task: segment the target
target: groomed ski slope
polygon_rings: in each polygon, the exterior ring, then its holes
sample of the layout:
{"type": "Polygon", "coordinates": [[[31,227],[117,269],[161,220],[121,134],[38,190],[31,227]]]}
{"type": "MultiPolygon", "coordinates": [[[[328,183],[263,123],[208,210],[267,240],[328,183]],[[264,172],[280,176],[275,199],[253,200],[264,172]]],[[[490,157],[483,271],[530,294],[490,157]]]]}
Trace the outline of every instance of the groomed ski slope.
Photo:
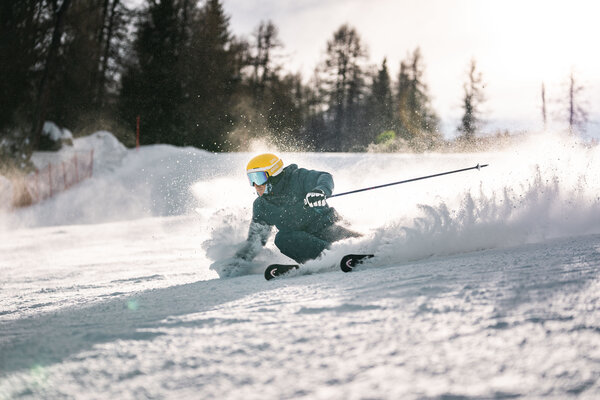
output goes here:
{"type": "Polygon", "coordinates": [[[338,244],[290,277],[267,282],[261,275],[266,263],[290,261],[278,253],[271,240],[246,275],[220,279],[211,264],[232,254],[246,235],[253,195],[243,171],[250,154],[270,149],[258,146],[245,154],[211,154],[195,149],[152,146],[126,151],[110,134],[102,132],[76,141],[76,147],[95,147],[95,177],[42,204],[0,216],[0,398],[137,399],[141,398],[272,399],[575,398],[600,397],[600,150],[558,135],[533,136],[515,148],[493,153],[404,155],[280,153],[285,162],[333,172],[338,192],[485,163],[489,168],[329,200],[364,237],[338,244]],[[379,255],[355,272],[346,275],[334,266],[344,253],[370,251],[379,255]]]}

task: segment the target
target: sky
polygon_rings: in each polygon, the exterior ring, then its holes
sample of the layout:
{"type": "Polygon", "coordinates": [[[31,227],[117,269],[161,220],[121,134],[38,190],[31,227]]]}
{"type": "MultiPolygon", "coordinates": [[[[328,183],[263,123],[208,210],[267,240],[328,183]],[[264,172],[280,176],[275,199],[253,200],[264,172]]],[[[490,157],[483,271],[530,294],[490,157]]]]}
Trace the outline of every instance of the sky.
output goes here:
{"type": "Polygon", "coordinates": [[[577,81],[585,87],[580,98],[589,114],[588,135],[600,137],[600,56],[597,40],[600,36],[600,2],[580,0],[559,1],[553,0],[413,0],[223,0],[225,12],[229,15],[232,32],[237,36],[251,37],[261,21],[271,20],[278,28],[284,57],[279,60],[284,68],[293,72],[300,71],[306,80],[311,76],[316,65],[323,59],[326,43],[344,22],[355,27],[369,51],[370,63],[380,65],[385,56],[392,76],[396,80],[399,65],[415,48],[420,47],[425,63],[425,82],[428,86],[433,106],[442,119],[444,133],[451,134],[462,114],[461,101],[470,60],[475,59],[485,82],[486,102],[484,108],[489,131],[500,127],[512,130],[537,130],[542,128],[541,107],[541,85],[545,84],[549,117],[560,127],[560,113],[567,109],[562,103],[566,98],[568,77],[573,72],[577,81]]]}

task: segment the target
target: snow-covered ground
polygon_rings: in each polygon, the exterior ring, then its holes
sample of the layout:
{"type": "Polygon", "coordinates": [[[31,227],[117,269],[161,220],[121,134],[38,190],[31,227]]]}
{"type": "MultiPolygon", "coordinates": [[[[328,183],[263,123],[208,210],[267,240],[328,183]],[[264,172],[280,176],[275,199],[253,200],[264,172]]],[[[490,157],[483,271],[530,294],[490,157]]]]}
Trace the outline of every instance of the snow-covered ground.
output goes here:
{"type": "Polygon", "coordinates": [[[0,216],[0,398],[120,398],[309,399],[600,398],[600,150],[557,135],[533,136],[516,148],[495,153],[405,155],[280,153],[285,162],[333,172],[338,192],[487,163],[487,168],[329,200],[364,237],[335,244],[332,249],[291,276],[267,282],[261,275],[266,263],[289,261],[269,242],[246,275],[221,280],[210,264],[231,256],[246,234],[254,195],[244,175],[244,165],[253,153],[212,154],[191,148],[151,146],[125,151],[106,132],[74,141],[77,148],[95,147],[94,177],[39,205],[0,216]],[[335,265],[344,253],[369,251],[378,255],[354,272],[345,275],[335,265]]]}

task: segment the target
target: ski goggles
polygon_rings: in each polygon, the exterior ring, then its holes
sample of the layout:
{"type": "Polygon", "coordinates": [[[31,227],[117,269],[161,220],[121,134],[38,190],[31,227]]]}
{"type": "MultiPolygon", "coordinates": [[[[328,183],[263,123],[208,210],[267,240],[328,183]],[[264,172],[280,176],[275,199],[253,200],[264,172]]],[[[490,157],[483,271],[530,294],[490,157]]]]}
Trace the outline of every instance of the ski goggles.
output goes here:
{"type": "Polygon", "coordinates": [[[256,171],[252,172],[247,173],[249,181],[251,186],[257,185],[258,186],[266,184],[267,181],[269,176],[268,175],[265,171],[256,171]]]}

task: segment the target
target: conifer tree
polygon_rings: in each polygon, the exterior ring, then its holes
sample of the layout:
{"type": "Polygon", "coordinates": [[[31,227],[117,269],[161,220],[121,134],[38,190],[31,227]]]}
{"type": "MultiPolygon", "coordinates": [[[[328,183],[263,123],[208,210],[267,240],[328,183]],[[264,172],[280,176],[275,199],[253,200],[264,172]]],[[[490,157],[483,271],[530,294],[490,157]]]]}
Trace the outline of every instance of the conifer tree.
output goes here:
{"type": "Polygon", "coordinates": [[[46,35],[47,29],[41,28],[51,26],[50,19],[51,15],[46,11],[41,1],[0,1],[0,8],[0,92],[0,174],[7,170],[26,169],[32,166],[28,161],[31,154],[32,121],[34,117],[32,107],[35,102],[35,94],[39,80],[38,67],[44,63],[41,42],[48,44],[48,40],[42,40],[46,35]]]}
{"type": "Polygon", "coordinates": [[[303,147],[303,138],[301,133],[307,110],[307,104],[306,91],[300,74],[288,74],[282,77],[274,74],[269,84],[269,95],[265,102],[267,121],[267,127],[271,136],[274,141],[291,148],[303,147]]]}
{"type": "Polygon", "coordinates": [[[405,120],[408,120],[411,113],[408,109],[409,105],[409,100],[411,88],[411,78],[409,74],[407,62],[405,61],[401,61],[399,71],[398,79],[397,102],[397,108],[398,126],[401,134],[404,139],[410,139],[411,135],[406,123],[405,120]]]}
{"type": "Polygon", "coordinates": [[[92,129],[107,129],[104,124],[100,125],[98,119],[112,119],[109,114],[114,111],[113,107],[117,86],[117,76],[120,71],[121,55],[129,23],[129,10],[118,0],[74,0],[66,20],[65,33],[62,40],[62,50],[58,58],[58,66],[56,70],[56,82],[52,90],[54,100],[48,108],[48,118],[75,131],[80,131],[89,126],[92,129]]]}
{"type": "Polygon", "coordinates": [[[71,0],[64,0],[59,4],[57,0],[50,2],[53,26],[51,39],[44,62],[40,81],[35,101],[32,131],[32,136],[33,148],[37,148],[39,143],[43,125],[45,121],[50,100],[50,94],[52,85],[55,79],[56,70],[58,67],[58,58],[61,45],[61,41],[65,26],[67,12],[71,4],[71,0]]]}
{"type": "Polygon", "coordinates": [[[98,68],[96,87],[97,92],[94,98],[94,102],[97,106],[102,107],[106,105],[109,100],[107,96],[114,93],[116,88],[117,83],[115,77],[120,72],[120,67],[122,64],[121,55],[127,35],[130,19],[130,11],[122,2],[122,0],[104,0],[102,11],[101,27],[98,32],[98,41],[100,44],[101,53],[98,58],[98,68]]]}
{"type": "Polygon", "coordinates": [[[329,117],[332,122],[332,136],[324,144],[327,149],[338,151],[348,150],[361,141],[359,137],[362,133],[363,127],[361,123],[360,106],[364,96],[365,78],[365,63],[367,59],[367,52],[356,29],[345,24],[335,31],[332,39],[327,42],[326,58],[322,70],[323,76],[322,81],[324,85],[323,89],[327,96],[329,117]]]}
{"type": "Polygon", "coordinates": [[[441,139],[438,129],[439,119],[431,106],[427,86],[424,82],[424,66],[420,48],[416,48],[406,61],[401,62],[398,85],[398,109],[399,123],[404,137],[409,140],[414,147],[419,150],[423,150],[431,148],[441,139]]]}
{"type": "MultiPolygon", "coordinates": [[[[41,42],[39,34],[41,25],[45,23],[42,10],[42,5],[37,1],[1,1],[0,6],[0,58],[4,61],[0,62],[0,94],[0,133],[4,135],[18,124],[17,120],[29,120],[33,117],[29,111],[33,103],[32,92],[32,84],[35,75],[33,65],[42,62],[41,54],[36,49],[36,43],[41,42]],[[30,104],[27,108],[23,107],[26,103],[30,104]]],[[[27,126],[28,131],[32,128],[27,126]]]]}
{"type": "Polygon", "coordinates": [[[373,79],[366,111],[368,121],[370,121],[370,134],[367,142],[373,142],[376,137],[383,132],[395,129],[394,116],[394,101],[391,86],[391,81],[387,66],[387,59],[384,57],[381,67],[373,79]]]}
{"type": "MultiPolygon", "coordinates": [[[[278,36],[278,28],[270,21],[261,21],[253,35],[253,41],[248,45],[247,62],[249,72],[246,76],[245,83],[246,87],[237,97],[238,113],[242,115],[245,131],[242,136],[251,137],[264,136],[269,134],[269,121],[271,117],[271,113],[274,109],[274,89],[279,86],[278,67],[275,63],[275,50],[282,46],[278,36]]],[[[282,118],[279,122],[283,122],[282,118]]]]}
{"type": "Polygon", "coordinates": [[[324,90],[325,86],[322,82],[322,75],[317,68],[311,78],[308,85],[304,89],[303,125],[300,132],[300,136],[307,149],[322,151],[328,149],[329,143],[329,138],[333,138],[332,129],[332,125],[328,119],[327,110],[327,94],[324,90]]]}
{"type": "Polygon", "coordinates": [[[122,81],[121,100],[121,109],[126,122],[133,125],[136,116],[140,116],[142,129],[141,142],[147,144],[164,143],[183,144],[186,142],[176,135],[182,130],[183,122],[179,111],[183,102],[182,81],[178,65],[183,44],[183,36],[181,32],[180,9],[176,0],[157,0],[148,2],[147,8],[142,12],[134,45],[135,58],[124,74],[122,81]]]}
{"type": "Polygon", "coordinates": [[[460,139],[467,143],[474,143],[476,134],[481,127],[482,123],[482,112],[481,108],[485,98],[483,90],[484,86],[482,75],[477,69],[476,59],[472,59],[469,66],[467,81],[463,85],[464,92],[463,101],[463,116],[461,120],[461,124],[458,128],[459,133],[461,134],[460,139]]]}
{"type": "MultiPolygon", "coordinates": [[[[0,131],[3,127],[13,135],[21,135],[20,141],[30,143],[30,150],[36,149],[44,121],[51,120],[62,126],[67,126],[76,134],[80,133],[93,115],[110,112],[111,101],[117,90],[117,74],[120,64],[119,55],[127,28],[129,11],[120,0],[29,0],[24,1],[0,3],[0,52],[5,62],[0,63],[0,71],[3,96],[0,101],[0,131]]],[[[96,129],[107,127],[96,125],[96,129]]]]}
{"type": "Polygon", "coordinates": [[[255,43],[253,47],[253,53],[250,57],[253,70],[251,82],[253,91],[253,96],[257,101],[261,102],[264,95],[265,88],[267,83],[274,73],[274,50],[282,46],[278,34],[278,29],[271,20],[266,22],[262,21],[259,25],[255,33],[255,43]]]}
{"type": "Polygon", "coordinates": [[[149,0],[148,8],[142,15],[135,44],[135,59],[123,77],[121,94],[124,116],[130,124],[135,119],[135,115],[140,115],[142,120],[142,142],[147,143],[169,143],[177,145],[189,145],[217,151],[222,150],[228,131],[232,125],[231,101],[239,76],[241,66],[238,54],[240,47],[229,32],[229,21],[219,0],[209,0],[200,8],[191,0],[149,0]]]}
{"type": "Polygon", "coordinates": [[[579,84],[575,77],[573,70],[569,75],[567,103],[568,129],[570,134],[574,134],[576,132],[585,132],[585,126],[587,122],[588,115],[583,105],[581,96],[585,88],[579,84]]]}
{"type": "Polygon", "coordinates": [[[186,131],[191,135],[189,144],[215,151],[224,150],[224,144],[227,140],[227,135],[235,121],[232,115],[233,98],[236,88],[240,81],[240,66],[238,53],[242,48],[235,41],[229,30],[229,18],[225,13],[220,0],[208,0],[196,15],[193,21],[188,49],[187,65],[184,71],[185,75],[184,86],[188,100],[185,109],[187,127],[186,131]]]}

